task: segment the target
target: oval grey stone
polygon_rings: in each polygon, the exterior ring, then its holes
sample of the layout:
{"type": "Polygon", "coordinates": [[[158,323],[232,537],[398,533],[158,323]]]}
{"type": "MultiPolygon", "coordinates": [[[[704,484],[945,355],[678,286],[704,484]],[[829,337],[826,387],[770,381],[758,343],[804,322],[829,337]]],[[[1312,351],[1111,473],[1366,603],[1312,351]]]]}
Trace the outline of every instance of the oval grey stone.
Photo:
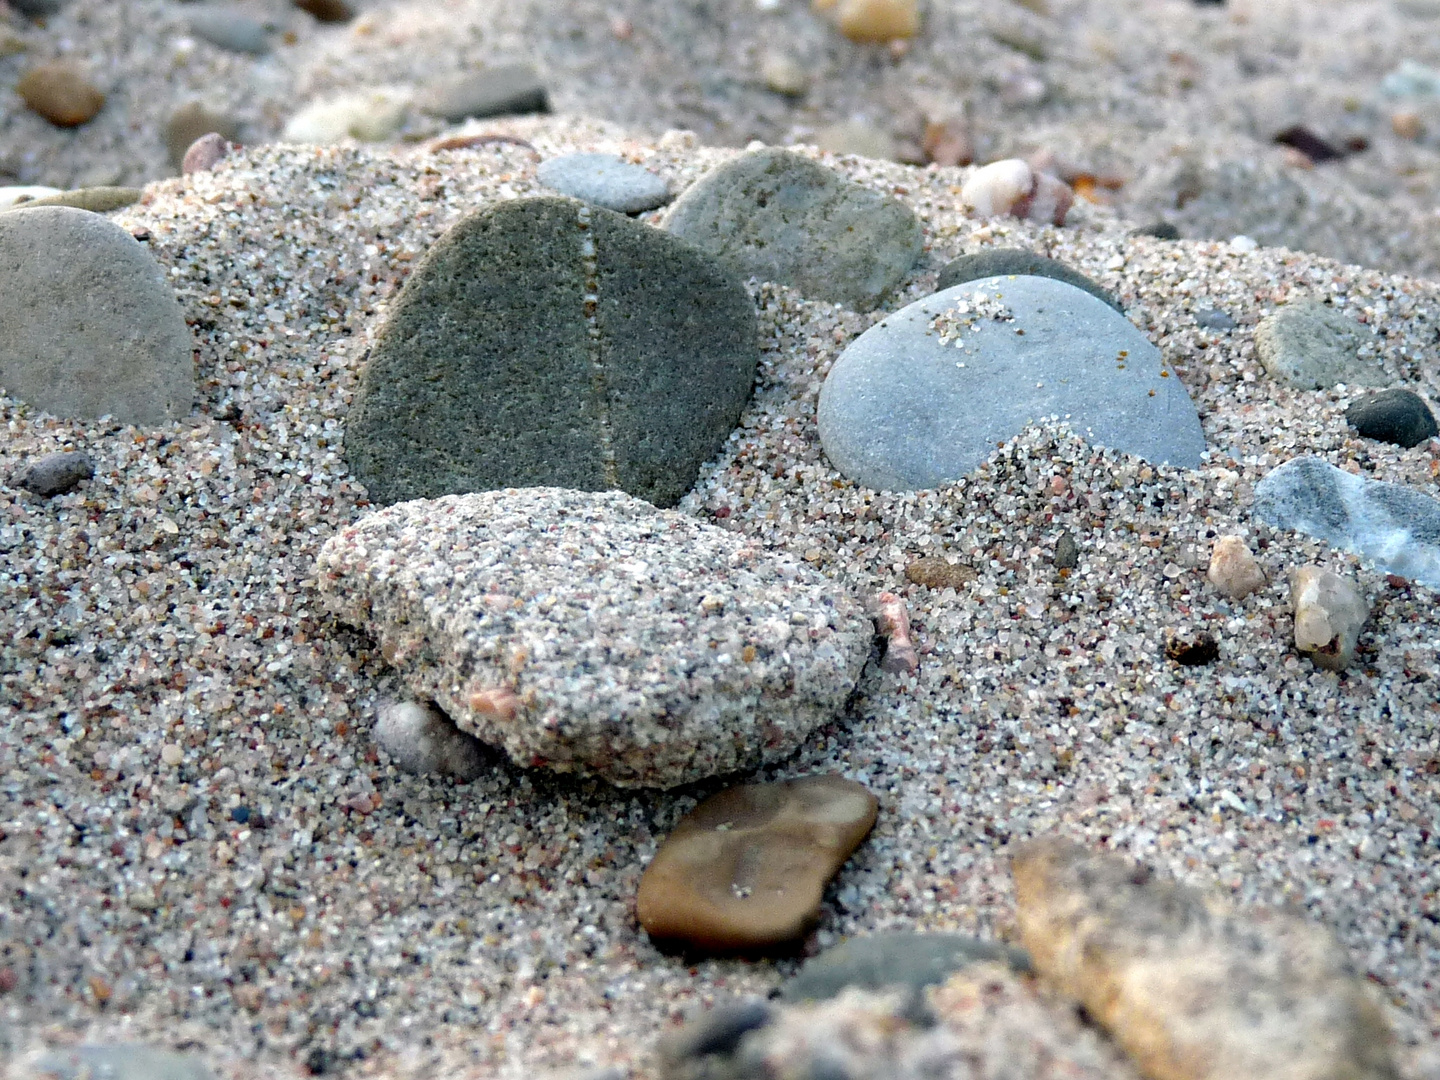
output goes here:
{"type": "Polygon", "coordinates": [[[1078,436],[1154,462],[1196,467],[1206,446],[1196,410],[1185,388],[1146,337],[1127,320],[1087,292],[1050,278],[1023,276],[981,279],[937,293],[896,312],[860,336],[837,360],[819,393],[818,432],[828,458],[840,472],[868,488],[911,491],[951,484],[980,465],[1002,443],[1036,420],[1054,415],[1067,422],[1078,436]],[[943,343],[932,322],[961,303],[974,308],[997,302],[1012,314],[1013,322],[976,314],[956,342],[943,343]]]}
{"type": "Polygon", "coordinates": [[[516,64],[499,66],[465,74],[437,83],[421,98],[422,109],[451,123],[458,123],[470,117],[481,118],[493,116],[550,112],[547,89],[539,76],[530,66],[516,64]]]}
{"type": "Polygon", "coordinates": [[[1262,364],[1272,377],[1301,389],[1326,389],[1338,383],[1365,386],[1379,386],[1390,380],[1377,359],[1361,355],[1366,346],[1379,346],[1372,330],[1337,309],[1317,301],[1299,301],[1285,305],[1261,321],[1255,329],[1256,352],[1262,364]]]}
{"type": "Polygon", "coordinates": [[[639,165],[627,162],[614,155],[598,153],[574,153],[548,159],[538,167],[537,177],[542,184],[558,192],[619,213],[632,214],[656,208],[670,201],[671,195],[666,179],[639,165]]]}
{"type": "Polygon", "coordinates": [[[809,298],[839,303],[858,311],[870,311],[909,271],[922,250],[923,229],[907,206],[853,182],[799,154],[774,148],[745,153],[704,175],[678,198],[666,215],[664,228],[715,256],[736,274],[792,286],[809,298]]]}
{"type": "Polygon", "coordinates": [[[264,55],[270,48],[266,26],[241,10],[227,6],[205,5],[196,8],[190,16],[190,29],[195,35],[224,50],[254,55],[264,55]]]}
{"type": "Polygon", "coordinates": [[[936,286],[937,292],[971,281],[998,276],[1024,275],[1046,277],[1061,281],[1084,290],[1123,314],[1123,306],[1115,295],[1088,277],[1058,261],[1025,249],[1013,248],[987,248],[955,258],[940,271],[936,286]]]}
{"type": "Polygon", "coordinates": [[[33,406],[65,418],[94,418],[107,415],[124,424],[158,425],[188,414],[195,394],[192,339],[177,299],[152,255],[126,231],[100,215],[69,207],[26,207],[0,215],[0,356],[0,387],[33,406]]]}
{"type": "Polygon", "coordinates": [[[18,485],[36,495],[48,497],[66,493],[74,489],[78,484],[94,476],[94,464],[89,455],[80,451],[48,453],[25,467],[16,478],[18,485]]]}

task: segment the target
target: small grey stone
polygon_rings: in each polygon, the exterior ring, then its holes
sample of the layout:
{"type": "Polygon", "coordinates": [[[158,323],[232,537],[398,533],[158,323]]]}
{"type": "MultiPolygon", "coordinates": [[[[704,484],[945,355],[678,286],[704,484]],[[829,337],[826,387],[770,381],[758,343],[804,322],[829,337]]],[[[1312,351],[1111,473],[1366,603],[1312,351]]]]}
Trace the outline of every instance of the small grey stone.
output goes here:
{"type": "Polygon", "coordinates": [[[121,424],[158,425],[188,414],[195,392],[191,335],[170,285],[152,255],[126,231],[102,216],[70,207],[24,208],[0,215],[0,355],[0,387],[35,407],[66,418],[94,418],[108,414],[121,424]]]}
{"type": "Polygon", "coordinates": [[[47,1053],[28,1064],[28,1072],[22,1072],[22,1080],[212,1080],[212,1072],[197,1057],[154,1049],[141,1045],[120,1044],[116,1045],[83,1045],[47,1053]]]}
{"type": "Polygon", "coordinates": [[[1179,229],[1171,223],[1163,221],[1159,221],[1139,227],[1133,230],[1132,235],[1141,236],[1148,236],[1167,241],[1173,241],[1182,238],[1179,229]]]}
{"type": "Polygon", "coordinates": [[[379,708],[374,729],[374,739],[404,771],[420,775],[431,773],[452,776],[462,782],[471,782],[481,775],[487,763],[485,750],[475,737],[459,730],[453,722],[434,706],[411,701],[386,703],[379,708]]]}
{"type": "Polygon", "coordinates": [[[1345,413],[1347,422],[1363,437],[1391,443],[1406,448],[1412,448],[1440,433],[1434,416],[1424,399],[1408,389],[1389,389],[1363,396],[1350,404],[1345,413]]]}
{"type": "Polygon", "coordinates": [[[17,477],[18,485],[34,494],[44,497],[49,497],[69,492],[84,480],[94,476],[94,464],[89,455],[78,451],[48,453],[27,466],[17,477]]]}
{"type": "Polygon", "coordinates": [[[772,1010],[766,1002],[756,997],[720,1003],[690,1019],[683,1027],[662,1037],[656,1048],[662,1061],[676,1063],[698,1058],[732,1053],[746,1034],[764,1027],[770,1021],[772,1010]]]}
{"type": "Polygon", "coordinates": [[[546,160],[538,168],[537,177],[542,184],[558,192],[619,213],[634,214],[659,207],[671,199],[671,192],[664,178],[639,165],[629,163],[614,155],[598,153],[572,153],[546,160]]]}
{"type": "Polygon", "coordinates": [[[550,112],[548,94],[543,82],[533,69],[525,65],[505,65],[466,74],[435,84],[420,102],[422,109],[451,123],[458,123],[470,117],[481,118],[495,116],[550,112]]]}
{"type": "Polygon", "coordinates": [[[659,230],[568,198],[507,200],[463,219],[437,242],[410,277],[380,330],[346,426],[346,457],[374,500],[381,503],[487,489],[549,485],[592,491],[618,487],[660,506],[674,505],[693,484],[701,465],[722,447],[751,392],[758,360],[757,325],[753,304],[744,286],[692,248],[659,230]]]}
{"type": "Polygon", "coordinates": [[[1316,301],[1300,301],[1285,305],[1259,323],[1255,331],[1256,350],[1261,363],[1273,377],[1301,389],[1326,389],[1338,383],[1366,386],[1382,385],[1389,379],[1378,361],[1361,355],[1365,345],[1374,343],[1374,332],[1331,306],[1316,301]]]}
{"type": "Polygon", "coordinates": [[[1057,540],[1054,558],[1054,566],[1059,569],[1073,569],[1078,566],[1080,550],[1077,543],[1068,532],[1063,532],[1057,540]]]}
{"type": "Polygon", "coordinates": [[[961,256],[947,264],[940,272],[936,287],[937,292],[972,281],[990,277],[1021,275],[1046,277],[1061,281],[1084,290],[1123,314],[1123,307],[1116,296],[1086,276],[1056,260],[1020,248],[984,248],[977,252],[961,256]]]}
{"type": "Polygon", "coordinates": [[[1196,310],[1194,317],[1197,327],[1219,331],[1227,331],[1235,329],[1238,324],[1230,315],[1222,310],[1211,308],[1196,310]]]}
{"type": "Polygon", "coordinates": [[[923,246],[923,229],[913,213],[902,203],[852,182],[809,159],[789,151],[769,148],[743,154],[705,174],[678,198],[666,214],[664,228],[713,255],[741,277],[755,277],[794,287],[809,298],[841,303],[857,311],[870,311],[911,269],[923,246]]]}
{"type": "Polygon", "coordinates": [[[216,5],[203,5],[191,12],[189,24],[192,33],[219,48],[232,52],[259,55],[267,53],[271,47],[265,25],[238,8],[216,5]]]}
{"type": "Polygon", "coordinates": [[[942,291],[906,307],[865,332],[836,361],[821,390],[817,412],[820,440],[834,467],[866,488],[913,491],[952,483],[975,469],[1003,442],[1033,422],[1055,414],[1068,422],[1078,436],[1148,460],[1194,468],[1206,446],[1197,413],[1185,388],[1147,338],[1126,319],[1085,291],[1046,277],[986,278],[942,291]],[[945,342],[931,324],[940,318],[961,319],[958,339],[945,342]],[[960,303],[972,313],[956,315],[960,303]]]}

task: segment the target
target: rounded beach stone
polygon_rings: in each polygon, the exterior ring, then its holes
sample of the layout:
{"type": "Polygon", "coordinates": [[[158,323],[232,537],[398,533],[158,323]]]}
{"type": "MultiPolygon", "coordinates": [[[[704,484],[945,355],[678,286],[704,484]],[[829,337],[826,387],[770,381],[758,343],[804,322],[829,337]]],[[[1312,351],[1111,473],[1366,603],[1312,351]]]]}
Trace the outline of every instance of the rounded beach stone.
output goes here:
{"type": "Polygon", "coordinates": [[[135,204],[143,194],[139,188],[107,186],[74,189],[35,199],[23,204],[24,208],[55,206],[71,207],[99,214],[108,213],[135,204]]]}
{"type": "Polygon", "coordinates": [[[1405,389],[1389,389],[1366,395],[1354,401],[1346,410],[1346,420],[1362,437],[1392,443],[1408,449],[1440,434],[1435,418],[1425,400],[1412,391],[1405,389]]]}
{"type": "Polygon", "coordinates": [[[48,497],[66,493],[74,489],[78,484],[94,476],[94,464],[89,455],[79,451],[49,453],[24,468],[14,481],[21,487],[39,496],[48,497]]]}
{"type": "Polygon", "coordinates": [[[1287,304],[1260,322],[1255,328],[1255,344],[1258,357],[1271,376],[1300,389],[1326,389],[1338,383],[1366,386],[1383,385],[1389,378],[1375,358],[1360,356],[1364,347],[1375,340],[1372,331],[1341,311],[1317,301],[1300,301],[1287,304]]]}
{"type": "Polygon", "coordinates": [[[411,275],[379,333],[345,431],[346,457],[374,500],[383,503],[476,490],[549,485],[592,491],[618,487],[662,507],[672,505],[692,486],[702,463],[719,451],[750,395],[758,362],[757,321],[750,295],[737,280],[667,233],[564,197],[504,201],[465,218],[439,240],[411,275]]]}
{"type": "Polygon", "coordinates": [[[740,536],[618,492],[589,493],[551,488],[527,488],[407,502],[369,515],[327,542],[318,560],[319,589],[337,616],[366,630],[418,700],[433,701],[462,730],[503,749],[518,764],[600,776],[617,785],[667,787],[780,759],[793,752],[810,731],[840,713],[870,653],[874,631],[859,604],[806,564],[764,554],[740,536]]]}
{"type": "Polygon", "coordinates": [[[561,193],[618,213],[633,214],[660,207],[672,198],[665,178],[639,165],[627,162],[615,155],[599,153],[572,153],[548,159],[538,167],[537,177],[543,185],[561,193]]]}
{"type": "Polygon", "coordinates": [[[883,295],[901,281],[921,252],[923,238],[921,224],[907,206],[850,181],[811,160],[790,151],[770,148],[745,153],[707,173],[679,197],[666,214],[665,229],[707,251],[741,277],[754,277],[794,287],[808,297],[838,303],[859,311],[874,309],[883,295]]]}
{"type": "Polygon", "coordinates": [[[239,123],[234,117],[222,111],[212,110],[200,101],[191,101],[177,108],[166,122],[165,139],[169,160],[177,167],[181,167],[185,153],[199,138],[211,133],[219,134],[228,142],[235,142],[239,136],[239,123]]]}
{"type": "Polygon", "coordinates": [[[1297,650],[1311,658],[1317,665],[1333,671],[1342,671],[1353,658],[1360,632],[1369,615],[1369,609],[1363,595],[1351,582],[1316,565],[1304,565],[1291,572],[1290,581],[1294,621],[1294,637],[1297,650]]]}
{"type": "Polygon", "coordinates": [[[534,69],[526,65],[504,65],[469,73],[437,83],[421,99],[421,109],[452,123],[459,123],[468,118],[550,112],[548,94],[544,83],[534,69]]]}
{"type": "Polygon", "coordinates": [[[637,918],[653,940],[708,952],[761,949],[787,944],[806,934],[817,918],[824,887],[874,826],[879,803],[864,786],[829,773],[780,783],[740,785],[711,796],[684,817],[661,845],[641,880],[636,899],[637,918]]]}
{"type": "Polygon", "coordinates": [[[268,32],[263,24],[238,8],[208,4],[196,6],[191,13],[189,23],[191,32],[202,39],[226,51],[262,56],[270,50],[268,32]]]}
{"type": "Polygon", "coordinates": [[[69,207],[25,207],[0,215],[0,326],[0,387],[33,406],[63,417],[92,418],[109,415],[122,424],[159,425],[188,414],[195,394],[191,336],[174,293],[150,253],[126,231],[100,215],[69,207]]]}
{"type": "Polygon", "coordinates": [[[1207,573],[1208,580],[1218,589],[1232,600],[1239,601],[1266,584],[1266,578],[1262,568],[1251,552],[1243,537],[1231,534],[1219,537],[1214,543],[1207,573]]]}
{"type": "Polygon", "coordinates": [[[393,138],[405,121],[410,101],[409,91],[396,87],[371,87],[315,102],[299,111],[287,121],[282,136],[284,141],[320,145],[334,144],[349,137],[368,142],[380,142],[393,138]]]}
{"type": "Polygon", "coordinates": [[[984,248],[979,251],[958,257],[946,265],[940,272],[936,287],[937,292],[972,281],[990,277],[1021,275],[1046,277],[1063,282],[1084,290],[1123,314],[1123,307],[1114,294],[1086,276],[1058,261],[1022,248],[984,248]]]}
{"type": "Polygon", "coordinates": [[[837,359],[820,392],[818,411],[819,436],[832,465],[856,483],[882,490],[914,490],[944,486],[969,473],[1028,424],[1053,415],[1067,421],[1078,436],[1154,462],[1196,468],[1205,448],[1203,432],[1188,393],[1149,340],[1125,318],[1087,292],[1051,278],[1022,276],[982,279],[939,292],[896,312],[863,334],[837,359]]]}
{"type": "Polygon", "coordinates": [[[62,59],[31,68],[17,83],[15,89],[27,107],[57,126],[72,127],[84,124],[98,114],[106,99],[106,95],[93,85],[83,71],[74,64],[62,59]]]}
{"type": "Polygon", "coordinates": [[[217,132],[210,132],[195,140],[186,151],[181,162],[181,173],[187,175],[194,173],[208,171],[214,168],[228,154],[229,142],[217,132]]]}
{"type": "Polygon", "coordinates": [[[462,782],[470,782],[479,777],[485,769],[487,754],[478,739],[462,731],[442,712],[433,706],[413,701],[386,702],[378,711],[374,728],[374,741],[390,755],[398,767],[408,772],[421,775],[431,773],[451,776],[462,782]]]}

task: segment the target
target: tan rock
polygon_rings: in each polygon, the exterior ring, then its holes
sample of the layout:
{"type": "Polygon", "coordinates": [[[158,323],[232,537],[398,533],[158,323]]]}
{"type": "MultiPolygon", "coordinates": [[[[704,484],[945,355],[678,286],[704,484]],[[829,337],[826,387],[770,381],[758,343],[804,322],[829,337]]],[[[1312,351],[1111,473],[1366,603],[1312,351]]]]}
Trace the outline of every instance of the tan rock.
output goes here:
{"type": "Polygon", "coordinates": [[[791,97],[802,97],[810,86],[810,73],[799,61],[787,53],[776,51],[766,52],[762,60],[760,72],[767,88],[776,93],[791,97]]]}
{"type": "Polygon", "coordinates": [[[977,573],[971,566],[952,562],[942,557],[931,556],[919,559],[909,564],[905,570],[906,579],[910,582],[934,589],[952,588],[957,589],[977,578],[977,573]]]}
{"type": "Polygon", "coordinates": [[[1226,535],[1217,539],[1213,547],[1207,577],[1212,584],[1231,599],[1238,601],[1266,584],[1266,578],[1263,570],[1249,549],[1243,538],[1237,535],[1226,535]]]}
{"type": "Polygon", "coordinates": [[[918,653],[912,638],[908,613],[903,599],[890,592],[882,592],[873,601],[873,613],[879,633],[886,641],[886,649],[881,665],[883,670],[893,673],[915,671],[919,665],[918,653]]]}
{"type": "Polygon", "coordinates": [[[887,131],[862,121],[848,121],[827,126],[816,132],[814,139],[816,145],[823,150],[839,155],[853,155],[874,160],[897,160],[897,145],[895,140],[887,131]]]}
{"type": "Polygon", "coordinates": [[[895,40],[913,37],[919,30],[919,14],[916,0],[840,0],[833,13],[841,32],[853,42],[881,44],[895,40]]]}
{"type": "Polygon", "coordinates": [[[790,942],[806,933],[817,917],[824,887],[873,827],[879,805],[862,785],[829,773],[781,783],[741,785],[715,794],[684,817],[664,842],[640,881],[636,904],[639,921],[653,938],[709,951],[765,948],[790,942]]]}
{"type": "Polygon", "coordinates": [[[1043,980],[1081,1002],[1153,1080],[1394,1080],[1390,1036],[1382,1011],[1343,949],[1328,932],[1295,916],[1263,909],[1237,916],[1216,900],[1108,854],[1095,854],[1067,841],[1044,839],[1024,845],[1012,860],[1021,938],[1043,980]]]}
{"type": "Polygon", "coordinates": [[[1359,590],[1344,578],[1315,565],[1305,565],[1291,572],[1290,580],[1295,622],[1294,632],[1297,650],[1307,655],[1319,666],[1335,671],[1343,670],[1352,660],[1360,632],[1369,614],[1368,605],[1359,590]]]}
{"type": "Polygon", "coordinates": [[[72,127],[84,124],[98,114],[106,99],[105,95],[91,83],[80,68],[66,61],[54,61],[31,69],[16,84],[15,90],[29,108],[57,126],[72,127]]]}
{"type": "Polygon", "coordinates": [[[186,153],[195,142],[207,134],[216,133],[229,142],[236,142],[239,136],[239,126],[235,118],[224,112],[210,109],[204,102],[192,100],[177,107],[167,120],[165,130],[165,140],[170,161],[177,167],[181,167],[186,153]]]}

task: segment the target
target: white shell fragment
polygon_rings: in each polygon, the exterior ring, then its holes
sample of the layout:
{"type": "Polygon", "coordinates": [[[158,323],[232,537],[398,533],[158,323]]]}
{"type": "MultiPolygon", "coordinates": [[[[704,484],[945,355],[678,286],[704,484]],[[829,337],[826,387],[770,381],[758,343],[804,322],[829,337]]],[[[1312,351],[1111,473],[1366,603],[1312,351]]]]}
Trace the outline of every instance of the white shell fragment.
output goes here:
{"type": "Polygon", "coordinates": [[[1063,225],[1075,197],[1069,186],[1051,174],[1036,171],[1022,159],[1006,159],[980,168],[964,184],[961,191],[961,204],[981,217],[1012,216],[1027,220],[1063,225]]]}

